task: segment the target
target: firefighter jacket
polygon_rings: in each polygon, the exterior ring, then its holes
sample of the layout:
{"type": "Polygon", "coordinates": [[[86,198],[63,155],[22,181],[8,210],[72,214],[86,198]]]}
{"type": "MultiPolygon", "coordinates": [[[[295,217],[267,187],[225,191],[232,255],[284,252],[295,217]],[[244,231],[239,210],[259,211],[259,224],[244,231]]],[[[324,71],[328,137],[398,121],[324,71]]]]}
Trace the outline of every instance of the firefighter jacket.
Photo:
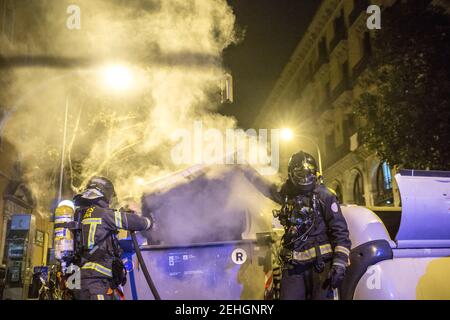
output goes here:
{"type": "Polygon", "coordinates": [[[295,265],[302,264],[307,264],[313,262],[324,262],[332,260],[334,264],[341,265],[345,267],[348,265],[351,245],[347,224],[341,210],[336,196],[327,188],[323,184],[317,185],[313,191],[305,194],[297,190],[289,179],[281,186],[280,195],[283,200],[283,206],[279,217],[280,223],[285,227],[285,233],[280,254],[283,262],[295,265]]]}
{"type": "Polygon", "coordinates": [[[81,278],[90,278],[102,277],[112,278],[112,266],[114,259],[120,257],[120,249],[116,235],[119,229],[130,231],[143,231],[151,228],[152,223],[150,219],[138,216],[137,214],[121,210],[116,210],[94,204],[87,206],[81,206],[76,209],[75,218],[81,223],[81,232],[79,241],[81,245],[80,251],[81,259],[81,278]]]}

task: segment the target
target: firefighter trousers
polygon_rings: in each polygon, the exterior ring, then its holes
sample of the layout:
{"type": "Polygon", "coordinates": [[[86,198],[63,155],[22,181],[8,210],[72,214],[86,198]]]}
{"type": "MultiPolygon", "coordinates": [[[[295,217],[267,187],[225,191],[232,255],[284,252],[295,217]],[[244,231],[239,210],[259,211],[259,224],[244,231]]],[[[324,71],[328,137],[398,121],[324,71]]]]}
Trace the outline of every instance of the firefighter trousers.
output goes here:
{"type": "Polygon", "coordinates": [[[326,262],[322,272],[317,272],[313,264],[311,263],[307,265],[300,265],[285,267],[282,273],[280,297],[281,300],[328,300],[332,298],[328,275],[331,267],[331,261],[326,262]]]}
{"type": "Polygon", "coordinates": [[[79,300],[113,300],[114,296],[111,288],[111,280],[104,278],[89,278],[85,279],[81,278],[81,289],[79,295],[79,300]]]}

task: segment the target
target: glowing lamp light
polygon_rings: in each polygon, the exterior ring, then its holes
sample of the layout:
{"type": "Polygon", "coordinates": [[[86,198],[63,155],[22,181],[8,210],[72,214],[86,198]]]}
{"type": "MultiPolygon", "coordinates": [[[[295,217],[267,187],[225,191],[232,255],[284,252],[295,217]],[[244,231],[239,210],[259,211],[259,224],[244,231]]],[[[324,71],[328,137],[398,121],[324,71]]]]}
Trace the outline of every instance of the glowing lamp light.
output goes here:
{"type": "Polygon", "coordinates": [[[136,180],[136,184],[140,186],[144,185],[145,184],[145,180],[142,178],[137,178],[136,180]]]}
{"type": "Polygon", "coordinates": [[[107,87],[118,91],[122,91],[130,88],[133,82],[133,78],[131,70],[125,66],[121,65],[110,65],[103,68],[102,75],[104,82],[107,87]]]}
{"type": "Polygon", "coordinates": [[[282,130],[281,128],[280,134],[281,138],[286,141],[292,140],[292,139],[294,135],[292,130],[288,128],[283,128],[282,130]]]}

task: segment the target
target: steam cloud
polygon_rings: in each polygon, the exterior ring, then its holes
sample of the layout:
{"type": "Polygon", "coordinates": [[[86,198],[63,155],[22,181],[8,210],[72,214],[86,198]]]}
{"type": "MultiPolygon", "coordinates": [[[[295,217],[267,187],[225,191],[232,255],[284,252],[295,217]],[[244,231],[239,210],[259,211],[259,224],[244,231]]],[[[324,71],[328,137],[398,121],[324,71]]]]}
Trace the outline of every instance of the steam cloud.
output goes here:
{"type": "Polygon", "coordinates": [[[164,179],[162,184],[156,184],[143,195],[143,214],[152,215],[156,222],[148,237],[153,243],[174,244],[194,243],[216,241],[228,241],[255,237],[255,232],[267,231],[270,227],[271,215],[266,215],[274,204],[268,199],[271,183],[261,177],[251,166],[202,166],[186,170],[182,176],[178,173],[173,175],[173,179],[164,179]]]}
{"type": "MultiPolygon", "coordinates": [[[[9,80],[1,94],[2,101],[7,101],[7,114],[0,126],[3,135],[17,150],[23,174],[37,201],[38,211],[41,215],[48,215],[49,202],[55,198],[58,182],[65,108],[68,104],[68,118],[64,180],[68,182],[73,192],[78,191],[90,176],[97,174],[106,175],[114,181],[119,199],[130,198],[139,199],[146,187],[146,182],[183,168],[173,164],[170,158],[170,151],[176,143],[170,135],[178,128],[191,128],[194,120],[202,121],[204,127],[223,129],[236,127],[235,119],[215,113],[219,103],[218,86],[225,71],[221,64],[221,54],[224,48],[236,41],[234,15],[225,0],[208,0],[186,1],[182,0],[126,1],[86,0],[68,1],[54,0],[43,2],[35,12],[43,20],[41,25],[47,36],[33,39],[35,46],[27,49],[19,45],[13,55],[29,50],[31,54],[84,59],[91,63],[74,68],[24,67],[8,71],[9,80]],[[103,85],[100,73],[105,64],[124,62],[133,70],[135,77],[131,91],[115,92],[103,85]],[[81,30],[70,30],[66,27],[67,7],[75,3],[81,10],[81,30]]],[[[220,203],[227,203],[232,199],[221,199],[220,203]]],[[[205,192],[204,186],[198,186],[205,192]]]]}

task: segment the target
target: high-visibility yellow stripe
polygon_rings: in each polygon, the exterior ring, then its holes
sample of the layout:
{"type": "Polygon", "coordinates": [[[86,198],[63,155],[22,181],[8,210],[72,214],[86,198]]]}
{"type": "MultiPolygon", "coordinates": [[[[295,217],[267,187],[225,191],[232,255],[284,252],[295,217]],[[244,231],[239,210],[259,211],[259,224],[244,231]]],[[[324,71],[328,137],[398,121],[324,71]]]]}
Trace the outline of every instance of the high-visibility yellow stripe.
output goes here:
{"type": "Polygon", "coordinates": [[[91,249],[92,249],[95,243],[95,236],[97,224],[94,224],[94,223],[90,225],[88,239],[88,248],[91,249]]]}
{"type": "Polygon", "coordinates": [[[350,250],[342,246],[336,246],[335,248],[335,252],[339,252],[344,254],[348,256],[350,254],[350,250]]]}
{"type": "Polygon", "coordinates": [[[97,295],[97,300],[104,300],[104,295],[97,295]]]}
{"type": "Polygon", "coordinates": [[[105,267],[97,263],[91,262],[86,262],[82,267],[82,269],[89,269],[94,270],[98,272],[107,276],[112,277],[112,273],[111,269],[105,267]]]}
{"type": "Polygon", "coordinates": [[[83,225],[84,224],[88,224],[90,225],[88,237],[88,248],[91,249],[92,249],[95,243],[95,237],[97,225],[102,223],[102,219],[100,218],[89,218],[82,220],[83,225]]]}
{"type": "Polygon", "coordinates": [[[102,218],[87,218],[89,219],[84,219],[82,220],[82,224],[100,223],[102,222],[102,218]]]}
{"type": "Polygon", "coordinates": [[[122,219],[121,212],[119,211],[115,211],[115,223],[117,227],[117,228],[122,229],[122,219]]]}
{"type": "MultiPolygon", "coordinates": [[[[304,251],[299,252],[297,251],[293,251],[293,258],[294,260],[303,261],[307,261],[312,259],[316,257],[316,252],[315,247],[313,247],[309,249],[304,251]]],[[[321,255],[324,255],[332,252],[332,249],[330,244],[324,244],[326,245],[322,245],[319,247],[321,255]]]]}

